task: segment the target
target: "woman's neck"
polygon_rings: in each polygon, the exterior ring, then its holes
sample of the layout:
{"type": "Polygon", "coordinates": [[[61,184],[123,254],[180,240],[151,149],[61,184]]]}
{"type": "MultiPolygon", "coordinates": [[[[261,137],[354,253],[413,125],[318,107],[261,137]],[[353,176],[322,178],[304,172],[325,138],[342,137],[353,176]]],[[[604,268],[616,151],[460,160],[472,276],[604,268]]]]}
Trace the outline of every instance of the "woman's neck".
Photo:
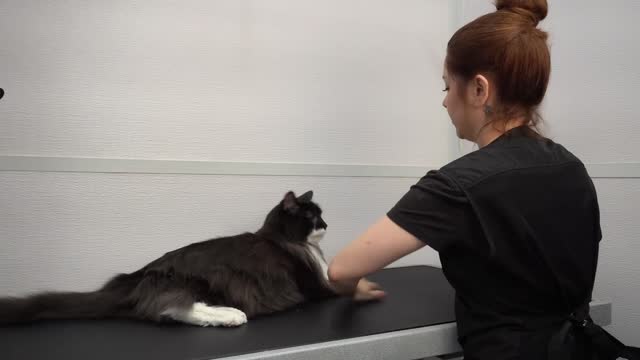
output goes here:
{"type": "Polygon", "coordinates": [[[480,149],[487,145],[491,143],[499,137],[510,130],[514,128],[522,126],[526,124],[526,120],[523,118],[516,118],[503,122],[504,126],[496,126],[496,124],[489,123],[481,129],[475,141],[474,141],[480,149]]]}

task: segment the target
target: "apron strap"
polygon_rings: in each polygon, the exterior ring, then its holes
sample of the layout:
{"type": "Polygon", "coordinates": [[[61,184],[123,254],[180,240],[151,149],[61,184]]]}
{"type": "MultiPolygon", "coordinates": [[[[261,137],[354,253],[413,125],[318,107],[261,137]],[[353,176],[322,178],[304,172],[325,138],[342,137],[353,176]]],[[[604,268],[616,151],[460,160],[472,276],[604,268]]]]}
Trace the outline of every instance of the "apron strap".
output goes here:
{"type": "Polygon", "coordinates": [[[574,312],[551,337],[548,347],[548,360],[573,360],[572,355],[573,351],[579,346],[581,346],[580,341],[577,336],[585,338],[595,355],[594,359],[603,360],[615,360],[620,357],[630,360],[640,360],[640,348],[627,346],[614,337],[600,326],[594,323],[589,315],[589,307],[587,304],[574,312]]]}

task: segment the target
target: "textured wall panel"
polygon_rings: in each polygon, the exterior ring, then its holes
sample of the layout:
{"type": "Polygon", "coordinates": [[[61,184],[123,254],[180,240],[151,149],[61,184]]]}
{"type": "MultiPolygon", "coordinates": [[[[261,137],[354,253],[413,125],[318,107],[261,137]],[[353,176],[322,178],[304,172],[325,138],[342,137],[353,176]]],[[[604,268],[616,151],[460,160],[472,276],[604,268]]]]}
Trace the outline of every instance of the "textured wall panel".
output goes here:
{"type": "MultiPolygon", "coordinates": [[[[167,251],[196,241],[258,229],[267,213],[290,188],[299,193],[311,189],[315,190],[315,198],[324,209],[324,217],[329,226],[323,247],[329,257],[355,238],[394,205],[415,180],[386,178],[343,178],[219,176],[46,173],[22,173],[0,172],[0,295],[17,294],[46,289],[88,290],[97,286],[115,272],[134,270],[167,251]]],[[[402,260],[397,264],[439,264],[436,253],[425,248],[402,260]]]]}
{"type": "Polygon", "coordinates": [[[4,0],[0,4],[0,84],[7,92],[0,106],[0,155],[74,156],[120,158],[421,165],[446,162],[452,155],[453,144],[449,120],[441,105],[442,93],[441,69],[449,30],[449,0],[370,1],[350,0],[284,0],[268,1],[234,0],[145,1],[139,0],[88,1],[4,0]]]}

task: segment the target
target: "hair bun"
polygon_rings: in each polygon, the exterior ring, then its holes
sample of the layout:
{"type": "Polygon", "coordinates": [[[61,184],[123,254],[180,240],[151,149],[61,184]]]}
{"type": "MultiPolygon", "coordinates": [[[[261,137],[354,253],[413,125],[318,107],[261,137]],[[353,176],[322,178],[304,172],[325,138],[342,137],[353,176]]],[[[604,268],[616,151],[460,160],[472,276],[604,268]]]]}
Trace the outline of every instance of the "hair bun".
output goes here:
{"type": "Polygon", "coordinates": [[[546,18],[548,11],[548,7],[547,0],[496,0],[496,10],[506,10],[527,15],[532,19],[536,26],[539,22],[546,18]]]}

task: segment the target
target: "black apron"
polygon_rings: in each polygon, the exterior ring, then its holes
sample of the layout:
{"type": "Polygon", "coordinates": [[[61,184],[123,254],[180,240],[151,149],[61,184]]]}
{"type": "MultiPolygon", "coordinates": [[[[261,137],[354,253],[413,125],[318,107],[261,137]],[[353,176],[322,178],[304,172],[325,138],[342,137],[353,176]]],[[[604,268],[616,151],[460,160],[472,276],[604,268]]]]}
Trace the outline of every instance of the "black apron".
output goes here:
{"type": "Polygon", "coordinates": [[[600,326],[594,323],[589,315],[589,305],[587,304],[577,310],[568,317],[557,331],[552,336],[548,348],[548,360],[614,360],[619,358],[623,358],[631,360],[640,360],[640,348],[626,346],[610,334],[600,326]]]}

